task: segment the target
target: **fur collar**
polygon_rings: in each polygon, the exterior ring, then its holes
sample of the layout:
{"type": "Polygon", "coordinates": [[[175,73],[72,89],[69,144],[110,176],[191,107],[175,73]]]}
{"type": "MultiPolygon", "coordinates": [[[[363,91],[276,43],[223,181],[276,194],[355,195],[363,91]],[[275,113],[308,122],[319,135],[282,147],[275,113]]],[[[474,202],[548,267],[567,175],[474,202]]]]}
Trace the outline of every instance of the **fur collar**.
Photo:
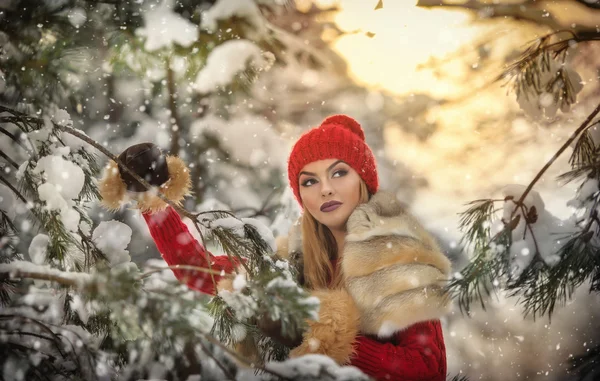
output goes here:
{"type": "MultiPolygon", "coordinates": [[[[342,267],[346,289],[354,301],[360,314],[360,333],[387,337],[416,323],[440,318],[449,311],[450,301],[443,288],[451,271],[450,261],[441,251],[435,240],[391,193],[380,191],[371,198],[368,203],[358,206],[348,220],[346,241],[342,258],[342,267]]],[[[278,238],[278,256],[288,259],[291,265],[297,270],[299,282],[304,285],[301,224],[300,218],[292,227],[287,239],[278,238]]]]}

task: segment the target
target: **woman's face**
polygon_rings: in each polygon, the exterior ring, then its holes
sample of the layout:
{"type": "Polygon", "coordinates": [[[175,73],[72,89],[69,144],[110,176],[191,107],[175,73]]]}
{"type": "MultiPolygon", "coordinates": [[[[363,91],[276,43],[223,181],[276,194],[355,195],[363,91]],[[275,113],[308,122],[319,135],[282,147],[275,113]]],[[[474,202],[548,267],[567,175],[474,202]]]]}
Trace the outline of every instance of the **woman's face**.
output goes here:
{"type": "Polygon", "coordinates": [[[306,210],[318,221],[326,226],[331,230],[345,230],[346,223],[349,217],[359,203],[360,197],[360,177],[357,172],[342,160],[334,159],[327,159],[310,163],[303,167],[300,173],[299,182],[300,196],[306,210]]]}

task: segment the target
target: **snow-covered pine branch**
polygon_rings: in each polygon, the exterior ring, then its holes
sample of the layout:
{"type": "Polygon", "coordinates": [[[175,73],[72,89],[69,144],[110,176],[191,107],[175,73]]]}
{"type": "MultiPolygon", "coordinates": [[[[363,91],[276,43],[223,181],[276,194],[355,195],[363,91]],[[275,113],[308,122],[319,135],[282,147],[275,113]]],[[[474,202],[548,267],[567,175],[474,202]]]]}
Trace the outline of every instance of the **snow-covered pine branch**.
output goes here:
{"type": "Polygon", "coordinates": [[[591,284],[590,292],[600,292],[600,261],[596,253],[600,248],[600,226],[598,216],[600,200],[599,178],[600,164],[597,159],[598,143],[588,131],[597,124],[592,122],[600,112],[600,104],[545,165],[528,186],[512,185],[505,187],[501,199],[487,199],[475,201],[461,216],[461,228],[464,233],[464,243],[473,251],[473,257],[466,267],[454,276],[450,288],[458,300],[461,310],[470,311],[472,302],[478,302],[485,307],[485,298],[494,290],[505,290],[509,295],[517,296],[526,313],[535,317],[546,316],[551,317],[557,305],[564,304],[570,299],[577,288],[587,282],[591,284]],[[575,210],[570,217],[562,220],[552,215],[534,186],[546,170],[573,141],[575,142],[571,160],[572,170],[560,176],[562,180],[572,181],[582,179],[577,196],[567,204],[575,210]]]}

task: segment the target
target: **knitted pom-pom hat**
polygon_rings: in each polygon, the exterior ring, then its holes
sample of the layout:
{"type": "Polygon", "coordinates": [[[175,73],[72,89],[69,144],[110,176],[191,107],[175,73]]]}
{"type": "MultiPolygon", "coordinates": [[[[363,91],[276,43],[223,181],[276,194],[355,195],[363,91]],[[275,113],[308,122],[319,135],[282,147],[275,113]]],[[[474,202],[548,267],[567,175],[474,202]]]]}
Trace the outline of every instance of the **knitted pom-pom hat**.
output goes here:
{"type": "Polygon", "coordinates": [[[299,173],[305,165],[315,161],[327,159],[339,159],[345,162],[358,173],[365,182],[369,193],[376,194],[379,184],[374,155],[366,143],[364,133],[359,123],[355,120],[345,115],[336,115],[326,118],[319,126],[312,129],[302,135],[295,144],[288,159],[288,177],[290,185],[298,202],[302,205],[299,189],[299,173]]]}

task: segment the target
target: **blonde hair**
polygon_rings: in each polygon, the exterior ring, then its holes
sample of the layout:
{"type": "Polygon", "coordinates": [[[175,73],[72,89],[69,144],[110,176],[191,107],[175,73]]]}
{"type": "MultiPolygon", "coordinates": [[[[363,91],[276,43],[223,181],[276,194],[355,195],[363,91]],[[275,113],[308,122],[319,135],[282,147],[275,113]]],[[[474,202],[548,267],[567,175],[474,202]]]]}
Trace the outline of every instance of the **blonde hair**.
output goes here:
{"type": "MultiPolygon", "coordinates": [[[[329,228],[319,222],[304,208],[304,213],[301,224],[304,265],[304,272],[305,286],[311,289],[319,289],[328,288],[339,289],[343,287],[342,280],[341,261],[338,260],[335,270],[330,259],[338,257],[337,246],[335,239],[329,228]]],[[[369,200],[370,196],[365,182],[361,180],[359,191],[359,203],[365,203],[369,200]]]]}

